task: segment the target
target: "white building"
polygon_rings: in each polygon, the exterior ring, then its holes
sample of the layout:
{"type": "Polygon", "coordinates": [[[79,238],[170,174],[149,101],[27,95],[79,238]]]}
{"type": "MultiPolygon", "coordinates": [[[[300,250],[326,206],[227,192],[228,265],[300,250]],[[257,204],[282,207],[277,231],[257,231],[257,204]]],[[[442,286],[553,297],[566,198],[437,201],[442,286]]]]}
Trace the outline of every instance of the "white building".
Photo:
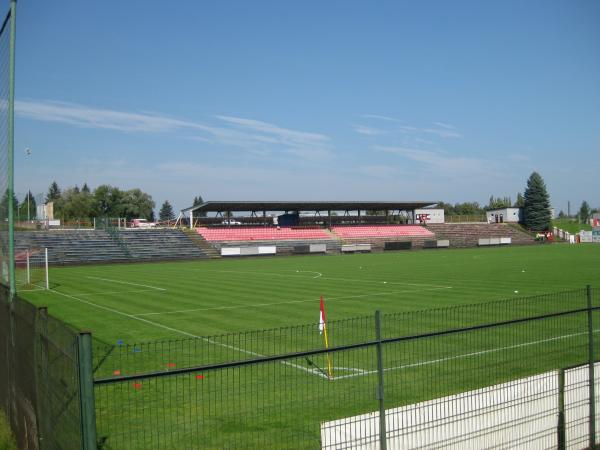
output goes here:
{"type": "Polygon", "coordinates": [[[441,224],[445,223],[444,209],[440,208],[424,208],[420,209],[415,209],[415,223],[422,223],[441,224]]]}
{"type": "Polygon", "coordinates": [[[509,208],[503,208],[488,210],[486,213],[488,223],[517,223],[522,222],[523,216],[523,208],[507,207],[509,208]]]}

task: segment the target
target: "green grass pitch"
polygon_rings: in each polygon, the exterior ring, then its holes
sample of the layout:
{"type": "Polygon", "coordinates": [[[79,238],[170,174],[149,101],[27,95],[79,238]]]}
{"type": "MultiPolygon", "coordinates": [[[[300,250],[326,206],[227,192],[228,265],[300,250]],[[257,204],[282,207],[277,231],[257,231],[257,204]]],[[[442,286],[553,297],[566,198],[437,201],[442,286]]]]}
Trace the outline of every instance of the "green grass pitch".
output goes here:
{"type": "Polygon", "coordinates": [[[240,331],[318,322],[319,295],[324,295],[329,321],[371,314],[377,309],[387,312],[418,310],[487,301],[510,297],[531,295],[600,284],[600,245],[548,245],[525,247],[447,250],[330,256],[306,256],[141,264],[101,265],[82,267],[50,268],[52,290],[20,293],[37,305],[48,306],[51,314],[81,329],[91,330],[96,337],[111,343],[120,339],[129,342],[188,337],[187,333],[204,336],[240,331]]]}
{"type": "MultiPolygon", "coordinates": [[[[382,310],[384,333],[388,337],[441,329],[583,306],[581,295],[572,305],[570,296],[559,296],[541,305],[531,301],[520,303],[517,298],[600,285],[600,245],[554,245],[326,256],[308,256],[53,268],[50,273],[51,291],[22,291],[21,295],[79,329],[91,330],[97,339],[116,346],[97,369],[96,377],[137,374],[316,348],[323,346],[317,327],[320,295],[324,295],[333,345],[374,339],[373,314],[376,309],[382,310]],[[410,312],[460,306],[426,313],[410,312]],[[514,297],[515,303],[493,302],[514,297]],[[262,332],[237,334],[246,330],[269,330],[262,332]]],[[[250,447],[255,448],[319,448],[321,422],[377,410],[375,349],[371,347],[333,354],[334,380],[325,377],[326,357],[294,358],[281,362],[96,386],[98,433],[106,439],[106,448],[191,448],[199,441],[204,448],[250,447]]],[[[493,384],[586,361],[585,314],[444,337],[385,345],[386,407],[394,407],[493,384]]]]}

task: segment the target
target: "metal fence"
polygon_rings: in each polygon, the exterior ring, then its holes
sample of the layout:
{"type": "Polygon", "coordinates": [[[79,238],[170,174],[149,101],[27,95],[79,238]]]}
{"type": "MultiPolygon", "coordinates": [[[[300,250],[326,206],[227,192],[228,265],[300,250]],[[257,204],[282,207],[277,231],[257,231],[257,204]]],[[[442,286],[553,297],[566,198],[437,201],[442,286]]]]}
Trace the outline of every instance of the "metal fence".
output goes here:
{"type": "Polygon", "coordinates": [[[48,316],[46,308],[38,308],[16,296],[10,303],[8,289],[0,285],[0,406],[6,413],[20,448],[37,449],[78,449],[82,447],[81,381],[80,373],[79,343],[86,334],[80,335],[62,322],[48,316]]]}
{"type": "Polygon", "coordinates": [[[95,409],[98,441],[104,449],[167,448],[466,448],[583,448],[596,442],[595,397],[594,352],[599,340],[594,325],[600,310],[598,293],[590,289],[434,310],[363,317],[328,323],[330,347],[325,349],[317,324],[185,340],[94,347],[95,409]]]}

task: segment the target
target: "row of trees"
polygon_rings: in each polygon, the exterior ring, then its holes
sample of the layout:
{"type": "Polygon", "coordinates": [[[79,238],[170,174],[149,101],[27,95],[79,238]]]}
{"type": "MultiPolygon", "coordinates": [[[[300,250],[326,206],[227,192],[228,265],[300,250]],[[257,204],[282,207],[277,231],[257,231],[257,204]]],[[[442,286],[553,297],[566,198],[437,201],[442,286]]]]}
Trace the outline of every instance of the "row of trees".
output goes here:
{"type": "MultiPolygon", "coordinates": [[[[77,186],[61,189],[55,180],[49,187],[46,197],[46,202],[53,202],[54,208],[54,217],[64,220],[90,219],[96,217],[123,217],[129,220],[136,218],[142,218],[152,221],[156,220],[154,211],[155,203],[151,195],[138,189],[122,190],[117,187],[109,185],[100,185],[92,191],[85,182],[81,188],[77,186]]],[[[35,218],[36,203],[32,195],[28,192],[28,197],[20,204],[15,200],[15,206],[18,210],[21,219],[27,218],[27,198],[31,201],[29,205],[30,218],[35,218]]],[[[175,219],[175,214],[172,206],[167,199],[162,205],[159,211],[159,221],[165,221],[175,219]]],[[[202,196],[194,197],[194,206],[203,202],[202,196]]]]}
{"type": "Polygon", "coordinates": [[[46,200],[54,204],[54,217],[66,220],[84,219],[96,217],[124,217],[130,220],[134,218],[143,218],[154,221],[154,211],[155,203],[150,195],[137,188],[125,191],[111,185],[101,185],[92,191],[85,182],[81,189],[77,186],[61,190],[55,180],[49,187],[46,200]]]}
{"type": "Polygon", "coordinates": [[[517,195],[517,200],[513,203],[511,197],[498,197],[490,196],[489,203],[486,205],[482,206],[477,202],[469,202],[450,204],[451,203],[440,202],[437,206],[444,209],[445,215],[453,216],[454,215],[484,215],[487,210],[492,209],[496,209],[510,207],[524,207],[524,198],[520,191],[517,195]]]}
{"type": "MultiPolygon", "coordinates": [[[[584,200],[581,205],[579,210],[577,214],[574,218],[580,223],[588,223],[593,214],[596,214],[600,212],[600,208],[591,208],[588,202],[584,200]]],[[[571,219],[574,217],[570,217],[561,210],[558,216],[560,218],[571,219]]]]}
{"type": "Polygon", "coordinates": [[[551,213],[550,202],[545,183],[542,178],[537,172],[533,172],[528,180],[524,195],[518,193],[514,204],[510,197],[497,197],[491,196],[488,205],[481,206],[476,202],[457,203],[453,205],[448,203],[440,202],[437,207],[443,208],[446,215],[482,215],[486,213],[486,210],[510,207],[523,207],[524,222],[525,226],[535,231],[543,231],[551,229],[551,213]]]}

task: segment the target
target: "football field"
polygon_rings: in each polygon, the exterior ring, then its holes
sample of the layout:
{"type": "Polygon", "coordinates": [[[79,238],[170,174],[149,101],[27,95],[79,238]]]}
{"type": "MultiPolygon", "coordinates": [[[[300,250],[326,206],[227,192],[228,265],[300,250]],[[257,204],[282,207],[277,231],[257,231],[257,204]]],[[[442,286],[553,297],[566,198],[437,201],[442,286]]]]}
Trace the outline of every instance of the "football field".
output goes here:
{"type": "Polygon", "coordinates": [[[422,310],[547,293],[600,284],[600,246],[588,245],[554,245],[454,250],[439,250],[329,256],[306,256],[107,265],[50,268],[50,290],[20,291],[21,295],[37,305],[48,306],[49,313],[80,329],[91,330],[96,337],[110,344],[117,341],[137,342],[213,335],[318,322],[320,295],[324,296],[328,319],[332,321],[372,314],[378,309],[385,313],[422,310]]]}
{"type": "Polygon", "coordinates": [[[325,256],[306,256],[51,268],[49,290],[21,292],[23,296],[78,329],[91,330],[95,338],[94,369],[98,434],[109,448],[192,448],[200,441],[205,448],[320,448],[320,423],[377,410],[378,362],[375,345],[374,310],[381,310],[382,337],[392,339],[383,346],[382,360],[388,409],[584,363],[588,346],[585,285],[600,285],[600,246],[591,245],[554,245],[325,256]],[[330,345],[339,349],[323,354],[324,341],[318,327],[319,298],[322,294],[326,304],[330,345]],[[444,334],[444,330],[471,327],[468,331],[444,334]],[[415,339],[393,339],[426,333],[432,334],[415,339]],[[530,322],[527,318],[547,314],[549,318],[530,322]],[[503,321],[503,326],[477,327],[503,321]],[[579,309],[577,315],[561,313],[579,309]]]}

